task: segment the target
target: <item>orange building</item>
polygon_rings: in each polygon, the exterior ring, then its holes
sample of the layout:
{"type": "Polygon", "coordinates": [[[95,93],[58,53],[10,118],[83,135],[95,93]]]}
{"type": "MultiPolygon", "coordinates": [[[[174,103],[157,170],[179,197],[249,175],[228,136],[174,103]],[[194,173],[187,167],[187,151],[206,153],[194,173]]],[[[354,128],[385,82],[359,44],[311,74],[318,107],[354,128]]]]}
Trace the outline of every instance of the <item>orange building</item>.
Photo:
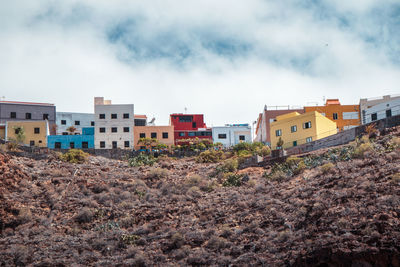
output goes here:
{"type": "Polygon", "coordinates": [[[312,106],[304,107],[305,112],[316,111],[335,122],[336,122],[338,130],[341,131],[349,129],[360,125],[360,105],[341,105],[339,99],[327,99],[325,106],[312,106]]]}
{"type": "Polygon", "coordinates": [[[134,129],[134,150],[145,149],[142,144],[138,144],[139,139],[142,138],[153,138],[158,139],[159,143],[167,145],[169,147],[174,144],[174,126],[135,126],[134,129]]]}

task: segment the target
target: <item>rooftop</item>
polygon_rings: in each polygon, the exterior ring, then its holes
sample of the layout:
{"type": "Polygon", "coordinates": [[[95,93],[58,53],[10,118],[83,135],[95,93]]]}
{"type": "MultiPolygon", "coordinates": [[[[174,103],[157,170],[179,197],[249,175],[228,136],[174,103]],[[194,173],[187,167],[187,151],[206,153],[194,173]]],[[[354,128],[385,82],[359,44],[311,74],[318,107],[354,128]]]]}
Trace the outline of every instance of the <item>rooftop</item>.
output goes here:
{"type": "Polygon", "coordinates": [[[28,105],[32,105],[49,106],[54,106],[54,104],[46,103],[30,102],[11,101],[0,101],[0,104],[13,104],[28,105]]]}

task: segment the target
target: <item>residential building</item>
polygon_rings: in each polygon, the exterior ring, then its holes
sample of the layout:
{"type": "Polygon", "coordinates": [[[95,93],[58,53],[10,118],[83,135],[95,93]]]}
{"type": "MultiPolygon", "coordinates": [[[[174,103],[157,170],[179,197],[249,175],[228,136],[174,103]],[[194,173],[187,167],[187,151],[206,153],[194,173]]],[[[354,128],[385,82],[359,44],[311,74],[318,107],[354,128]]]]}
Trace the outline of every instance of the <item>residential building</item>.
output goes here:
{"type": "Polygon", "coordinates": [[[170,147],[175,144],[174,143],[174,126],[135,126],[134,129],[134,138],[135,142],[134,147],[135,150],[146,149],[146,147],[141,144],[137,144],[141,137],[142,138],[155,138],[159,143],[164,144],[170,147]]]}
{"type": "Polygon", "coordinates": [[[58,135],[69,135],[68,128],[72,126],[76,129],[74,133],[75,134],[82,134],[82,129],[86,127],[94,127],[95,125],[95,115],[92,113],[84,113],[64,112],[57,112],[56,114],[57,132],[58,135]]]}
{"type": "Polygon", "coordinates": [[[305,112],[317,111],[326,117],[336,122],[338,130],[341,131],[356,127],[360,125],[360,109],[359,105],[341,105],[339,99],[328,99],[324,106],[310,106],[304,107],[305,112]]]}
{"type": "Polygon", "coordinates": [[[78,135],[49,135],[47,138],[47,144],[48,148],[55,149],[70,149],[74,148],[81,149],[90,148],[94,148],[94,132],[95,128],[93,127],[84,127],[82,128],[81,129],[82,133],[78,135]]]}
{"type": "Polygon", "coordinates": [[[117,148],[126,149],[133,149],[134,145],[134,136],[133,132],[134,128],[134,104],[112,104],[110,100],[106,100],[102,97],[95,97],[95,149],[113,149],[117,148]]]}
{"type": "Polygon", "coordinates": [[[6,124],[6,140],[10,141],[13,140],[18,140],[17,135],[21,128],[24,132],[24,137],[22,143],[25,145],[41,147],[47,147],[47,137],[49,134],[49,125],[48,121],[44,120],[39,121],[8,121],[6,124]]]}
{"type": "Polygon", "coordinates": [[[188,139],[195,139],[196,137],[200,139],[207,139],[212,141],[212,130],[205,125],[204,118],[204,114],[188,114],[176,113],[170,115],[170,125],[174,126],[174,140],[176,145],[187,142],[188,139]]]}
{"type": "Polygon", "coordinates": [[[222,143],[224,147],[231,147],[239,143],[244,142],[250,143],[252,142],[251,133],[251,127],[247,124],[228,124],[224,126],[214,127],[212,127],[212,135],[214,144],[219,142],[222,143]]]}
{"type": "MultiPolygon", "coordinates": [[[[394,100],[398,100],[400,99],[400,95],[386,95],[382,97],[360,99],[361,121],[362,124],[365,124],[371,122],[371,114],[381,112],[383,109],[385,114],[388,106],[384,108],[380,104],[387,105],[385,104],[394,105],[392,104],[397,102],[394,100]],[[380,105],[378,108],[371,108],[377,105],[380,105]],[[367,109],[369,113],[367,115],[367,109]],[[391,104],[388,103],[391,102],[391,104]]],[[[392,116],[394,116],[394,113],[392,109],[392,116]]],[[[383,118],[382,114],[378,117],[383,118]]],[[[392,107],[389,109],[395,108],[397,107],[392,107]]],[[[394,106],[396,106],[395,103],[394,106]]]]}
{"type": "Polygon", "coordinates": [[[265,105],[262,113],[260,113],[257,122],[255,132],[255,137],[254,141],[263,143],[271,146],[270,125],[271,123],[276,120],[276,117],[282,115],[294,112],[297,112],[301,114],[305,112],[303,108],[296,108],[288,106],[269,106],[265,105]]]}
{"type": "Polygon", "coordinates": [[[135,114],[134,117],[134,126],[146,126],[147,124],[147,116],[145,115],[141,115],[135,114]]]}
{"type": "Polygon", "coordinates": [[[364,124],[367,124],[373,122],[377,120],[383,119],[394,116],[399,115],[400,115],[400,98],[394,98],[396,99],[388,100],[389,101],[378,103],[380,104],[373,105],[363,110],[363,120],[364,124]]]}
{"type": "Polygon", "coordinates": [[[317,140],[337,133],[337,123],[329,119],[318,112],[313,111],[302,114],[294,112],[276,117],[276,121],[272,122],[270,126],[271,145],[272,149],[278,149],[277,144],[281,137],[283,144],[282,148],[288,148],[317,140]]]}
{"type": "Polygon", "coordinates": [[[55,134],[55,131],[51,130],[54,128],[56,117],[56,107],[54,104],[42,103],[29,102],[7,101],[0,101],[0,138],[4,139],[6,134],[6,123],[10,121],[42,121],[46,120],[49,122],[50,130],[55,134]]]}

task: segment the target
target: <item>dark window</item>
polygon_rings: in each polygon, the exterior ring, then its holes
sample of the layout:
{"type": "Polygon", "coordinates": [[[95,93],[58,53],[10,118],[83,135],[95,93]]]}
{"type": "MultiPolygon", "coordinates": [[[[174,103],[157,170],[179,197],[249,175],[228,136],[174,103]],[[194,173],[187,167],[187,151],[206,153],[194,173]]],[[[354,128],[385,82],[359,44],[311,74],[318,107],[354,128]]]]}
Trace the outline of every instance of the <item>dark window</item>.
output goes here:
{"type": "Polygon", "coordinates": [[[124,127],[123,130],[125,132],[130,132],[130,128],[128,127],[124,127]]]}
{"type": "Polygon", "coordinates": [[[311,128],[311,121],[304,123],[303,124],[303,129],[306,129],[311,128]]]}
{"type": "Polygon", "coordinates": [[[196,132],[189,132],[188,135],[189,136],[191,137],[196,136],[196,132]]]}
{"type": "Polygon", "coordinates": [[[112,148],[115,149],[117,148],[117,141],[113,141],[112,144],[112,148]]]}
{"type": "Polygon", "coordinates": [[[125,141],[124,144],[124,146],[125,148],[130,147],[130,142],[129,141],[125,141]]]}
{"type": "Polygon", "coordinates": [[[80,135],[80,133],[76,132],[78,133],[74,133],[74,135],[80,135]]]}
{"type": "Polygon", "coordinates": [[[82,148],[88,148],[88,142],[82,142],[82,148]]]}
{"type": "Polygon", "coordinates": [[[39,140],[40,145],[42,142],[42,140],[39,140]]]}
{"type": "Polygon", "coordinates": [[[61,149],[61,142],[55,142],[55,148],[57,149],[61,149]]]}
{"type": "Polygon", "coordinates": [[[179,116],[179,122],[192,122],[193,118],[193,116],[179,116]]]}
{"type": "Polygon", "coordinates": [[[179,134],[178,134],[180,137],[184,137],[185,136],[185,132],[179,132],[179,134]]]}
{"type": "Polygon", "coordinates": [[[281,136],[282,134],[282,133],[281,129],[277,130],[276,131],[276,136],[281,136]]]}
{"type": "Polygon", "coordinates": [[[16,112],[11,112],[10,114],[10,118],[16,118],[16,112]]]}
{"type": "Polygon", "coordinates": [[[218,139],[226,139],[227,137],[227,135],[225,134],[218,134],[218,139]]]}
{"type": "Polygon", "coordinates": [[[146,120],[144,119],[134,119],[134,125],[137,126],[146,126],[146,120]]]}
{"type": "Polygon", "coordinates": [[[91,126],[95,126],[95,122],[93,121],[91,121],[91,126]]]}
{"type": "Polygon", "coordinates": [[[144,133],[140,133],[139,136],[141,138],[146,138],[146,134],[144,133]]]}
{"type": "Polygon", "coordinates": [[[19,134],[19,133],[21,129],[20,128],[16,128],[14,131],[16,135],[19,134]]]}
{"type": "Polygon", "coordinates": [[[75,121],[75,125],[80,125],[80,121],[75,121]]]}
{"type": "Polygon", "coordinates": [[[123,116],[124,119],[129,119],[130,115],[129,117],[129,113],[124,113],[123,116]]]}
{"type": "Polygon", "coordinates": [[[31,140],[30,142],[30,146],[35,146],[35,141],[31,140]]]}
{"type": "Polygon", "coordinates": [[[105,141],[100,141],[100,148],[105,148],[105,141]]]}
{"type": "Polygon", "coordinates": [[[372,115],[371,113],[371,120],[373,121],[377,120],[377,113],[373,113],[372,115]]]}
{"type": "Polygon", "coordinates": [[[146,149],[146,147],[144,146],[140,146],[141,151],[142,150],[146,149]]]}
{"type": "Polygon", "coordinates": [[[62,135],[68,135],[68,132],[62,132],[62,135]]]}
{"type": "Polygon", "coordinates": [[[291,126],[291,132],[294,133],[292,132],[297,132],[297,126],[295,125],[293,126],[291,126]]]}
{"type": "Polygon", "coordinates": [[[61,120],[61,124],[64,125],[66,125],[66,120],[61,120]]]}
{"type": "Polygon", "coordinates": [[[99,114],[99,119],[105,119],[105,114],[99,114]]]}
{"type": "Polygon", "coordinates": [[[192,128],[196,128],[197,127],[197,123],[196,122],[192,122],[192,128]]]}
{"type": "Polygon", "coordinates": [[[333,120],[337,120],[338,118],[338,114],[337,113],[333,113],[333,120]]]}
{"type": "Polygon", "coordinates": [[[25,115],[25,119],[31,119],[32,118],[32,114],[30,113],[26,113],[25,115]]]}
{"type": "Polygon", "coordinates": [[[34,134],[39,134],[40,132],[40,128],[39,127],[35,127],[34,130],[34,134]]]}
{"type": "Polygon", "coordinates": [[[74,142],[70,142],[70,147],[72,150],[75,146],[75,143],[74,142]]]}
{"type": "Polygon", "coordinates": [[[49,114],[43,114],[43,120],[48,120],[49,118],[49,114]]]}
{"type": "Polygon", "coordinates": [[[151,138],[157,138],[157,133],[156,132],[152,132],[151,134],[151,138]]]}
{"type": "Polygon", "coordinates": [[[162,135],[163,140],[164,139],[168,139],[168,132],[163,132],[162,135]]]}
{"type": "Polygon", "coordinates": [[[116,133],[117,131],[117,127],[112,127],[111,130],[112,133],[116,133]]]}
{"type": "Polygon", "coordinates": [[[297,141],[293,141],[293,146],[297,146],[297,141]]]}
{"type": "Polygon", "coordinates": [[[101,127],[100,129],[99,127],[99,132],[101,133],[105,133],[106,132],[106,128],[105,127],[101,127]]]}
{"type": "Polygon", "coordinates": [[[239,138],[239,140],[244,141],[245,140],[245,136],[244,135],[240,135],[239,138]]]}
{"type": "Polygon", "coordinates": [[[306,140],[307,144],[309,142],[312,142],[312,137],[307,137],[306,140]]]}
{"type": "Polygon", "coordinates": [[[117,114],[111,114],[111,119],[117,119],[117,114]]]}
{"type": "Polygon", "coordinates": [[[212,132],[205,132],[205,136],[212,136],[212,132]]]}
{"type": "Polygon", "coordinates": [[[392,113],[391,109],[387,110],[386,111],[386,117],[392,117],[392,113]]]}

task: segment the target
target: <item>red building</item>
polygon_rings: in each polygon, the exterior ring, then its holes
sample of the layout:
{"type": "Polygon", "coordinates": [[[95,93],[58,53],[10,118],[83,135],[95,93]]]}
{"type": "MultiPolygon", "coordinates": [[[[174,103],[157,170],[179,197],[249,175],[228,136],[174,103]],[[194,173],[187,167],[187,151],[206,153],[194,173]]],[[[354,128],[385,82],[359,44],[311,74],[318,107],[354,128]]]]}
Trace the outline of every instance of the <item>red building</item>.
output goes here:
{"type": "Polygon", "coordinates": [[[175,145],[186,142],[184,140],[197,138],[202,139],[209,139],[212,143],[212,130],[205,125],[204,120],[204,114],[170,114],[170,124],[174,126],[174,139],[175,145]]]}

